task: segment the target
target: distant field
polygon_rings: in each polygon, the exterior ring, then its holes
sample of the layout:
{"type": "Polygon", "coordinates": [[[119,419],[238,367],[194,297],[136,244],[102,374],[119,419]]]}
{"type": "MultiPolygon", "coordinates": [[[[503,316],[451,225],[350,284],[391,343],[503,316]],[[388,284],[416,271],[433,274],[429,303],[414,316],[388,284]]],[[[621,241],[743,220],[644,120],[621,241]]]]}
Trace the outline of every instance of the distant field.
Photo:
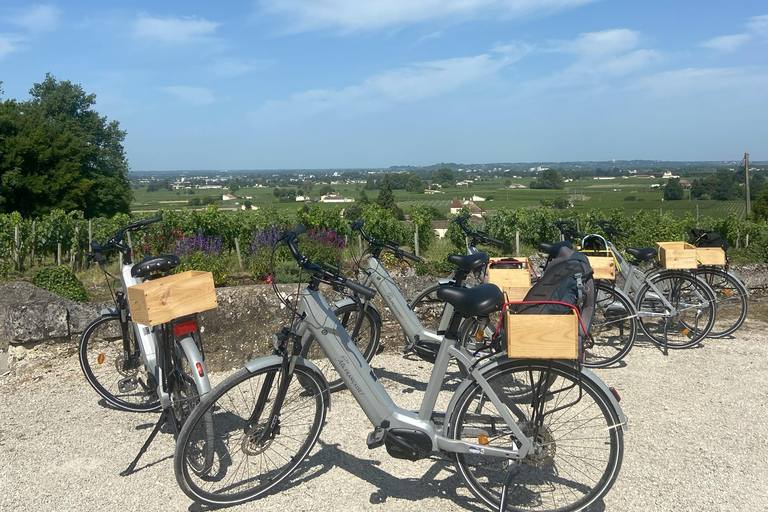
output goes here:
{"type": "MultiPolygon", "coordinates": [[[[618,179],[612,180],[593,180],[589,179],[568,183],[565,190],[505,189],[505,179],[494,179],[476,182],[469,187],[444,188],[442,194],[433,195],[413,194],[400,190],[394,191],[398,204],[407,214],[414,205],[421,204],[432,206],[448,214],[452,198],[468,199],[475,195],[493,200],[477,203],[488,210],[534,206],[559,197],[574,198],[574,211],[582,212],[597,208],[607,213],[614,208],[623,208],[629,213],[646,209],[660,209],[682,217],[688,212],[695,216],[697,206],[701,216],[723,217],[733,213],[744,219],[746,207],[743,201],[691,201],[687,199],[676,201],[662,201],[664,191],[650,188],[651,184],[662,183],[662,180],[639,178],[618,179]]],[[[146,192],[146,188],[134,189],[135,198],[131,208],[135,211],[154,211],[160,208],[182,208],[191,197],[220,196],[226,191],[216,189],[198,190],[194,196],[175,191],[146,192]]],[[[244,188],[237,191],[238,200],[217,203],[221,209],[234,209],[245,200],[244,196],[252,196],[251,203],[257,206],[270,205],[278,209],[294,211],[301,206],[298,202],[279,203],[274,196],[272,188],[244,188]]],[[[347,197],[359,198],[362,184],[335,186],[336,192],[347,197]]],[[[366,190],[369,199],[374,200],[379,192],[366,190]]],[[[513,179],[509,181],[528,185],[530,180],[513,179]]],[[[322,208],[333,208],[335,204],[323,204],[322,208]]],[[[320,186],[316,186],[315,196],[320,186]]]]}

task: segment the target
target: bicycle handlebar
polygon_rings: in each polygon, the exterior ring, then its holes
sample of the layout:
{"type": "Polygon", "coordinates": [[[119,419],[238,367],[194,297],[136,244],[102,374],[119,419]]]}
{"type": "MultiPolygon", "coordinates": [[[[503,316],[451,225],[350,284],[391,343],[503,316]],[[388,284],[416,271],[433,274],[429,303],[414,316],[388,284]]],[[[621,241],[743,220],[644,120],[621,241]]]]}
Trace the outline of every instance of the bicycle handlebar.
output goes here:
{"type": "Polygon", "coordinates": [[[472,239],[472,245],[477,245],[478,242],[500,246],[504,245],[504,241],[491,237],[482,231],[474,231],[465,225],[465,221],[471,217],[471,214],[463,214],[452,221],[458,224],[467,236],[472,239]]]}
{"type": "Polygon", "coordinates": [[[338,287],[345,287],[369,300],[375,296],[376,291],[341,276],[336,272],[327,270],[311,261],[299,251],[296,242],[296,237],[307,230],[306,226],[300,225],[288,233],[284,233],[280,240],[284,240],[292,255],[297,261],[301,267],[321,280],[327,282],[333,286],[338,287]]]}
{"type": "Polygon", "coordinates": [[[162,220],[162,216],[156,216],[150,218],[139,220],[122,227],[103,244],[92,242],[90,245],[92,250],[86,253],[86,257],[89,262],[93,260],[100,264],[106,261],[102,253],[111,250],[117,250],[124,254],[130,253],[130,248],[122,243],[123,234],[130,231],[134,231],[162,220]]]}
{"type": "Polygon", "coordinates": [[[605,233],[610,237],[616,236],[620,236],[625,238],[629,238],[629,235],[623,232],[618,231],[613,225],[612,221],[601,220],[597,223],[605,233]]]}
{"type": "Polygon", "coordinates": [[[574,239],[574,240],[583,238],[585,236],[583,234],[575,230],[575,225],[574,221],[570,220],[562,220],[558,221],[555,221],[555,225],[564,237],[568,239],[574,239]]]}
{"type": "Polygon", "coordinates": [[[372,246],[382,249],[386,249],[392,252],[397,257],[409,259],[415,262],[422,262],[421,258],[411,253],[399,249],[394,242],[386,243],[379,242],[374,238],[370,237],[363,229],[364,219],[359,219],[351,224],[351,229],[354,231],[359,231],[365,240],[372,246]]]}

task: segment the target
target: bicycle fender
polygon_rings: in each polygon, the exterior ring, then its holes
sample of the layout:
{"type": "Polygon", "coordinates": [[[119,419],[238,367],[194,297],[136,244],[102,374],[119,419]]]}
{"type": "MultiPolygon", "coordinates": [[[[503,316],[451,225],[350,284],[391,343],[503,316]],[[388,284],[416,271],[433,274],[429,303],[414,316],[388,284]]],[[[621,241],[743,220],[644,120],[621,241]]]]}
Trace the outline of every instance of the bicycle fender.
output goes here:
{"type": "MultiPolygon", "coordinates": [[[[313,362],[304,358],[299,356],[296,361],[296,366],[301,366],[316,374],[316,375],[323,385],[323,393],[325,397],[325,402],[330,410],[330,394],[329,385],[325,376],[313,362]]],[[[278,366],[282,365],[283,360],[282,356],[275,355],[271,355],[248,361],[244,366],[249,372],[254,373],[260,369],[272,366],[278,366]]]]}
{"type": "Polygon", "coordinates": [[[186,356],[191,368],[191,372],[199,395],[201,397],[210,392],[211,388],[206,367],[193,338],[189,336],[185,336],[179,343],[186,356]],[[198,368],[202,368],[203,375],[201,376],[198,368]]]}
{"type": "MultiPolygon", "coordinates": [[[[345,306],[352,305],[356,304],[354,300],[347,297],[335,302],[332,306],[333,310],[337,310],[345,306]]],[[[369,301],[366,307],[374,312],[377,316],[380,321],[381,318],[381,314],[378,309],[372,301],[369,301]]]]}
{"type": "MultiPolygon", "coordinates": [[[[622,409],[615,397],[606,384],[600,379],[590,370],[582,366],[582,378],[590,381],[596,385],[608,398],[610,403],[617,415],[619,423],[625,431],[628,430],[628,419],[622,409]]],[[[475,384],[476,382],[473,378],[469,377],[464,380],[455,391],[446,410],[446,422],[450,421],[458,401],[466,389],[475,384]]],[[[494,369],[512,360],[505,357],[500,357],[492,360],[478,369],[483,375],[494,369]]]]}

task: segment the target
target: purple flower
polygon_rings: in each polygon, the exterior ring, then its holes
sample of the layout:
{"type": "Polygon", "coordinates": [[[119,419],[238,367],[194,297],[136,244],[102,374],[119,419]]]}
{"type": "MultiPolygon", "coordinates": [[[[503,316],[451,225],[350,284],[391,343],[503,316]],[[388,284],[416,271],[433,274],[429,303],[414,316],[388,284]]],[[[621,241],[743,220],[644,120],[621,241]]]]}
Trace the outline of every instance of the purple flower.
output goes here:
{"type": "Polygon", "coordinates": [[[265,228],[256,228],[253,233],[251,238],[251,242],[248,248],[248,252],[252,255],[264,248],[273,247],[277,242],[283,230],[281,226],[275,223],[264,227],[265,228]]]}
{"type": "Polygon", "coordinates": [[[201,252],[205,254],[218,256],[221,252],[222,244],[221,236],[204,236],[204,231],[200,228],[195,236],[187,236],[177,241],[175,251],[176,254],[185,255],[189,255],[195,252],[201,252]]]}

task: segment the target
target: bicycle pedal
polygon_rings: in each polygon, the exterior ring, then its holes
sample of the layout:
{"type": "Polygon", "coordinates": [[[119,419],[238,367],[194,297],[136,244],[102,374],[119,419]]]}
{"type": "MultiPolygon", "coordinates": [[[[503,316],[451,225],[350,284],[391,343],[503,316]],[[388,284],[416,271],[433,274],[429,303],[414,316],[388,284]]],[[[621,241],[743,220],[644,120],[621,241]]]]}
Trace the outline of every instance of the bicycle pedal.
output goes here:
{"type": "Polygon", "coordinates": [[[139,380],[135,377],[128,377],[118,381],[118,389],[121,393],[125,393],[133,391],[137,389],[139,385],[139,380]]]}
{"type": "Polygon", "coordinates": [[[384,444],[386,434],[386,430],[381,427],[376,427],[372,432],[368,434],[367,439],[367,444],[369,449],[374,449],[380,447],[384,444]]]}

